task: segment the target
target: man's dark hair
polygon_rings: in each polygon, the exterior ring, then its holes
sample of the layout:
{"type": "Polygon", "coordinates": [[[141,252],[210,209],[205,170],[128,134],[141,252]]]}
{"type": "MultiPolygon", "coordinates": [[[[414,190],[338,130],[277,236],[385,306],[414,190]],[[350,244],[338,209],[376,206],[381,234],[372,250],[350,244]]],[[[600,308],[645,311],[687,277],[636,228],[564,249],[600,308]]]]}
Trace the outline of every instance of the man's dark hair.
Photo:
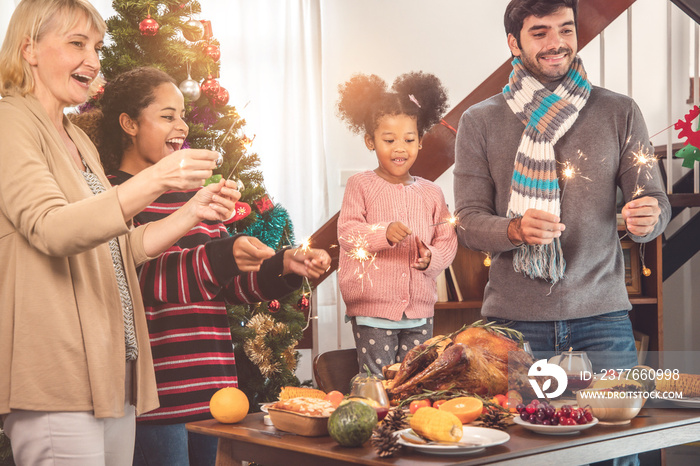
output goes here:
{"type": "Polygon", "coordinates": [[[575,25],[577,25],[577,8],[578,0],[511,0],[506,9],[504,16],[504,23],[506,34],[512,34],[516,39],[519,47],[521,47],[520,36],[524,21],[528,16],[543,17],[551,14],[562,8],[571,8],[573,11],[575,25]]]}

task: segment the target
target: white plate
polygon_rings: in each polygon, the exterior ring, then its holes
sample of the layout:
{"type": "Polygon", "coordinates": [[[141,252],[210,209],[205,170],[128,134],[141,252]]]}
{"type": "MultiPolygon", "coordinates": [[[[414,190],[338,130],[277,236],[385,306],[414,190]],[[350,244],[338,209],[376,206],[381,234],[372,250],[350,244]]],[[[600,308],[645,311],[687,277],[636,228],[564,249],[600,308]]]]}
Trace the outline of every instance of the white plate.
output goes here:
{"type": "Polygon", "coordinates": [[[567,435],[576,433],[594,426],[599,422],[597,418],[594,417],[592,421],[585,424],[569,425],[561,426],[563,425],[555,425],[557,426],[547,425],[531,424],[523,420],[517,416],[513,418],[514,423],[532,431],[537,433],[553,435],[567,435]]]}
{"type": "Polygon", "coordinates": [[[463,426],[463,435],[460,442],[479,444],[474,446],[449,445],[433,444],[422,445],[411,443],[401,438],[401,435],[418,440],[423,440],[414,433],[412,429],[404,429],[396,432],[395,435],[399,436],[398,443],[424,453],[440,455],[461,455],[475,453],[483,450],[487,447],[503,444],[510,439],[510,435],[502,431],[495,429],[481,427],[463,426]]]}
{"type": "Polygon", "coordinates": [[[666,400],[669,401],[679,406],[691,408],[700,408],[700,397],[690,397],[686,398],[670,398],[666,400]]]}
{"type": "Polygon", "coordinates": [[[268,413],[268,407],[275,404],[275,402],[268,402],[264,403],[259,403],[260,410],[265,413],[268,413]]]}

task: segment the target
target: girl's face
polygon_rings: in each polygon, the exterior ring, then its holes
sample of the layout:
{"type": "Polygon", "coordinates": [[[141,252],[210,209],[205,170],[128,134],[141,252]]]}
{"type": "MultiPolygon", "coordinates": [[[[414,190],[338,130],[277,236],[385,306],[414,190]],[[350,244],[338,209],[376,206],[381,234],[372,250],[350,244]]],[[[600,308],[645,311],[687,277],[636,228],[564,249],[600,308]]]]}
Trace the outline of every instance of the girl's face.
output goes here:
{"type": "Polygon", "coordinates": [[[122,114],[122,129],[131,136],[132,144],[124,153],[121,170],[134,174],[156,163],[166,156],[175,151],[180,150],[188,134],[189,128],[183,119],[185,114],[184,98],[177,86],[168,82],[160,85],[153,90],[154,99],[152,103],[142,110],[136,121],[132,120],[126,114],[122,114]]]}
{"type": "Polygon", "coordinates": [[[393,184],[409,184],[413,179],[409,172],[417,157],[420,146],[420,141],[418,135],[417,122],[415,118],[402,113],[401,115],[386,115],[380,118],[374,135],[365,135],[365,143],[370,150],[375,150],[378,159],[379,165],[375,171],[380,177],[393,184]]]}
{"type": "MultiPolygon", "coordinates": [[[[103,38],[101,34],[88,26],[87,18],[83,17],[66,31],[60,31],[56,25],[50,26],[41,39],[35,42],[27,39],[22,50],[24,59],[30,64],[35,82],[34,94],[51,115],[58,109],[59,115],[65,107],[81,104],[87,100],[90,83],[96,78],[100,69],[99,52],[103,44],[103,38]]],[[[54,23],[61,24],[60,19],[55,19],[54,23]]]]}

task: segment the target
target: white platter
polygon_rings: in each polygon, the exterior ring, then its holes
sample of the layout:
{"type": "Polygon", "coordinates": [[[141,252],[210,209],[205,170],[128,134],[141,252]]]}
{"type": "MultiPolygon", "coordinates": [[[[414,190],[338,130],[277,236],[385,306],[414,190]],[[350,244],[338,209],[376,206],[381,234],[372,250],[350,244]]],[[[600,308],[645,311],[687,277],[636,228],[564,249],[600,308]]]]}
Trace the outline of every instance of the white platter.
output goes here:
{"type": "Polygon", "coordinates": [[[687,398],[670,398],[666,400],[670,402],[679,406],[691,408],[700,408],[700,397],[691,397],[687,398]]]}
{"type": "Polygon", "coordinates": [[[394,434],[399,436],[398,443],[412,448],[423,453],[441,455],[461,455],[475,453],[483,450],[488,447],[502,444],[506,442],[510,439],[510,435],[502,431],[495,429],[481,427],[467,426],[463,426],[463,435],[460,442],[478,444],[476,445],[429,444],[423,445],[415,444],[404,440],[401,435],[418,440],[422,440],[410,428],[398,431],[394,434]]]}
{"type": "Polygon", "coordinates": [[[574,434],[598,424],[598,419],[594,417],[592,421],[585,424],[569,425],[561,426],[563,425],[555,425],[557,426],[547,425],[531,424],[516,416],[513,419],[514,423],[534,432],[542,434],[555,435],[567,435],[574,434]]]}

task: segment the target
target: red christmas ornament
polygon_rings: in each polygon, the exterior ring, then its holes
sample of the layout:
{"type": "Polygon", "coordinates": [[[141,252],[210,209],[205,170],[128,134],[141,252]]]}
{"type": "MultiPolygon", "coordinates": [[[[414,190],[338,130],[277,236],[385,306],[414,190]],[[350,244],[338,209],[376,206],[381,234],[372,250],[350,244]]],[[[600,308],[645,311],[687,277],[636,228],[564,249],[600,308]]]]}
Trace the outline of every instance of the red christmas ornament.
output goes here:
{"type": "Polygon", "coordinates": [[[204,49],[204,51],[207,55],[211,57],[214,62],[218,62],[221,54],[218,46],[214,44],[208,44],[204,49]]]}
{"type": "Polygon", "coordinates": [[[700,108],[696,105],[685,115],[683,120],[679,119],[674,126],[675,130],[680,130],[678,138],[686,138],[684,145],[691,145],[697,148],[700,148],[700,130],[696,131],[693,130],[691,125],[692,121],[700,115],[700,108]]]}
{"type": "Polygon", "coordinates": [[[216,97],[221,87],[218,81],[210,74],[202,83],[200,86],[201,91],[208,97],[212,99],[216,97]]]}
{"type": "Polygon", "coordinates": [[[214,104],[218,106],[224,106],[228,103],[229,99],[229,93],[225,88],[221,87],[217,93],[212,99],[214,104]]]}
{"type": "Polygon", "coordinates": [[[274,205],[267,195],[265,194],[259,199],[255,201],[255,204],[261,214],[266,212],[274,207],[274,205]]]}
{"type": "Polygon", "coordinates": [[[309,310],[309,300],[304,294],[299,300],[297,304],[297,308],[302,312],[305,312],[309,310]]]}
{"type": "Polygon", "coordinates": [[[140,22],[139,29],[142,35],[147,36],[155,36],[158,31],[160,26],[155,19],[151,18],[150,14],[148,14],[146,19],[140,22]]]}
{"type": "Polygon", "coordinates": [[[271,313],[276,313],[280,308],[280,302],[277,300],[272,300],[274,301],[270,301],[268,305],[268,311],[271,313]]]}
{"type": "Polygon", "coordinates": [[[233,223],[246,217],[251,213],[251,209],[250,205],[244,202],[235,202],[234,215],[223,223],[228,224],[233,223]]]}
{"type": "Polygon", "coordinates": [[[211,21],[207,20],[200,20],[204,28],[204,32],[203,37],[204,40],[208,40],[212,38],[213,36],[211,21]]]}

